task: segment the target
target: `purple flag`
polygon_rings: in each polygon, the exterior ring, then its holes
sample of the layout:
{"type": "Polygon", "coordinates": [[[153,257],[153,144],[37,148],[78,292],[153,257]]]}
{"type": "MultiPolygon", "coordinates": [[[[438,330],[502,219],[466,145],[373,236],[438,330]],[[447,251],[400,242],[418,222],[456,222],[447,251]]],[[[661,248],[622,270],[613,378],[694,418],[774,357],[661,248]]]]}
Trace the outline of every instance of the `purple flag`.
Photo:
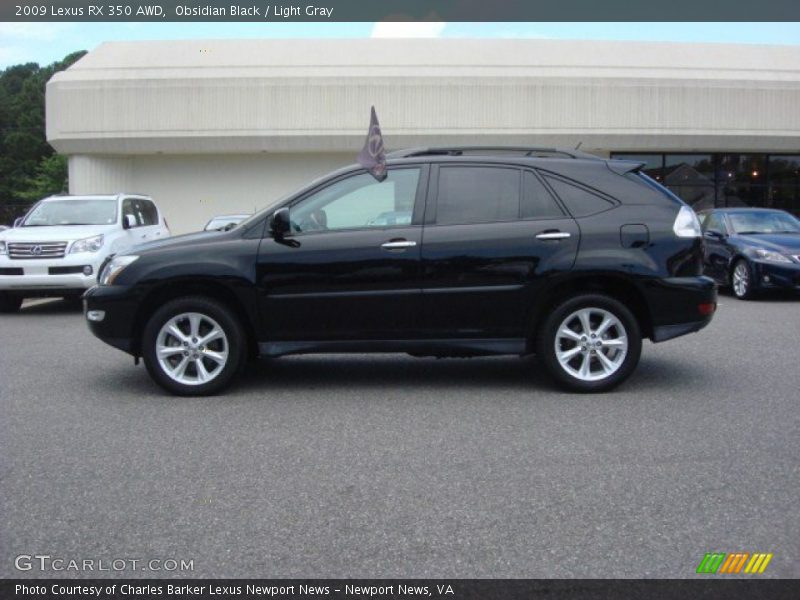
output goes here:
{"type": "Polygon", "coordinates": [[[384,180],[387,176],[385,150],[381,130],[374,106],[372,106],[369,130],[364,146],[357,158],[357,162],[368,170],[373,177],[380,182],[384,180]]]}

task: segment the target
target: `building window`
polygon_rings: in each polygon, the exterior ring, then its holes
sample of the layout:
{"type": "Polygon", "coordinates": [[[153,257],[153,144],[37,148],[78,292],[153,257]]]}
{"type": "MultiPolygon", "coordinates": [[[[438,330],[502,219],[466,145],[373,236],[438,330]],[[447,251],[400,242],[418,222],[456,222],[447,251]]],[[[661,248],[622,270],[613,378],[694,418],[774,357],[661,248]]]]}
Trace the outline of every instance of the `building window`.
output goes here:
{"type": "Polygon", "coordinates": [[[644,172],[666,186],[697,211],[717,207],[740,206],[760,206],[783,209],[800,216],[800,154],[723,153],[649,153],[620,152],[611,154],[612,158],[645,162],[644,172]]]}
{"type": "Polygon", "coordinates": [[[780,209],[786,210],[800,216],[800,155],[770,155],[767,166],[768,174],[767,206],[780,209]]]}
{"type": "Polygon", "coordinates": [[[665,158],[664,177],[662,183],[697,211],[715,207],[715,180],[714,157],[710,154],[666,154],[665,158]]]}
{"type": "Polygon", "coordinates": [[[664,160],[664,154],[625,154],[618,157],[622,159],[646,163],[642,170],[646,174],[653,179],[659,182],[663,182],[664,160]]]}

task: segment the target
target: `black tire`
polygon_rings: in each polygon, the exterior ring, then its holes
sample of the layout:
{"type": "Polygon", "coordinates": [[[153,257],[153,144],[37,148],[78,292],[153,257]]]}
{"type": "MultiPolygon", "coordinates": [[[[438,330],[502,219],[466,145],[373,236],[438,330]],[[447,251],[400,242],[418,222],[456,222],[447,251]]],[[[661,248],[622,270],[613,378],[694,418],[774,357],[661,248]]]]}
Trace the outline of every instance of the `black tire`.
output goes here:
{"type": "Polygon", "coordinates": [[[753,298],[755,294],[753,272],[747,260],[740,258],[735,262],[730,274],[731,290],[734,296],[741,300],[748,300],[753,298]],[[737,282],[737,269],[741,270],[742,281],[737,282]]]}
{"type": "MultiPolygon", "coordinates": [[[[146,324],[142,338],[142,356],[149,374],[161,387],[174,394],[182,396],[204,396],[216,394],[230,385],[235,377],[241,372],[247,357],[246,335],[241,323],[232,310],[216,300],[200,296],[193,296],[173,300],[167,303],[156,311],[146,324]],[[190,378],[193,370],[196,383],[187,384],[177,380],[167,373],[157,357],[157,345],[162,328],[172,319],[187,313],[195,313],[214,321],[224,331],[225,341],[217,341],[221,346],[212,349],[221,352],[227,348],[227,360],[222,367],[201,357],[203,347],[187,348],[186,352],[195,352],[184,357],[195,364],[185,367],[186,378],[190,378]],[[213,371],[213,378],[205,382],[200,382],[196,356],[217,369],[213,371]]],[[[177,337],[169,335],[169,339],[177,347],[181,347],[177,337]]],[[[174,358],[169,358],[179,364],[185,354],[176,354],[174,358]]]]}
{"type": "Polygon", "coordinates": [[[18,312],[21,306],[23,301],[22,297],[6,293],[0,293],[0,313],[9,314],[18,312]]]}
{"type": "MultiPolygon", "coordinates": [[[[601,294],[586,294],[564,300],[552,311],[541,326],[536,343],[537,355],[544,364],[548,372],[562,387],[575,392],[590,393],[608,391],[621,383],[631,375],[640,358],[642,341],[640,328],[635,316],[626,306],[614,298],[601,294]],[[582,309],[605,311],[617,319],[619,325],[613,325],[611,331],[617,336],[624,333],[627,343],[627,349],[624,355],[619,355],[620,362],[615,371],[601,378],[603,368],[595,354],[586,355],[589,362],[590,376],[599,377],[593,380],[585,380],[567,371],[570,365],[563,367],[556,354],[556,344],[558,331],[564,320],[582,309]],[[620,324],[624,331],[618,331],[620,324]]],[[[574,359],[579,364],[583,365],[584,355],[592,351],[584,352],[579,350],[574,359]]],[[[616,351],[610,347],[603,356],[616,355],[616,351]]],[[[581,341],[574,341],[575,347],[583,347],[581,341]]],[[[598,312],[594,317],[602,317],[602,313],[598,312]]]]}

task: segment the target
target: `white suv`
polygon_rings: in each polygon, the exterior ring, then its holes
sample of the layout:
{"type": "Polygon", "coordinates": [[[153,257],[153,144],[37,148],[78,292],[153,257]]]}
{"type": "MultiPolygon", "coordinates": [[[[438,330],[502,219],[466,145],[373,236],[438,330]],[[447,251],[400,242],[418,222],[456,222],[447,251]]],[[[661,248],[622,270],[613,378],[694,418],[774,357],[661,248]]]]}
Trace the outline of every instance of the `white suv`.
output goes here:
{"type": "Polygon", "coordinates": [[[96,283],[96,275],[101,265],[108,256],[128,249],[135,245],[167,237],[170,233],[166,222],[152,199],[146,196],[127,194],[114,195],[52,196],[39,201],[23,218],[17,220],[13,228],[0,232],[0,312],[13,312],[19,309],[23,299],[27,297],[62,297],[77,296],[96,283]]]}

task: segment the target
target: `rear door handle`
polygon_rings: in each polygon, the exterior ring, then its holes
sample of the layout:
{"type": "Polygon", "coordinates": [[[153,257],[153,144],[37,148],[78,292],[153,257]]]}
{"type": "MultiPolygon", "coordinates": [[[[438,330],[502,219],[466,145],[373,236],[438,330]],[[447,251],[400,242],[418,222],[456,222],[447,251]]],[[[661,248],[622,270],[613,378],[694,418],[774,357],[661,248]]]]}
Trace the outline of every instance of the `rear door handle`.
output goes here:
{"type": "Polygon", "coordinates": [[[571,237],[571,234],[568,232],[552,231],[547,232],[543,232],[536,235],[536,238],[542,240],[556,240],[565,239],[571,237]]]}
{"type": "Polygon", "coordinates": [[[382,244],[381,247],[386,250],[402,250],[408,248],[414,247],[417,245],[416,241],[400,240],[392,240],[394,241],[389,241],[382,244]]]}

